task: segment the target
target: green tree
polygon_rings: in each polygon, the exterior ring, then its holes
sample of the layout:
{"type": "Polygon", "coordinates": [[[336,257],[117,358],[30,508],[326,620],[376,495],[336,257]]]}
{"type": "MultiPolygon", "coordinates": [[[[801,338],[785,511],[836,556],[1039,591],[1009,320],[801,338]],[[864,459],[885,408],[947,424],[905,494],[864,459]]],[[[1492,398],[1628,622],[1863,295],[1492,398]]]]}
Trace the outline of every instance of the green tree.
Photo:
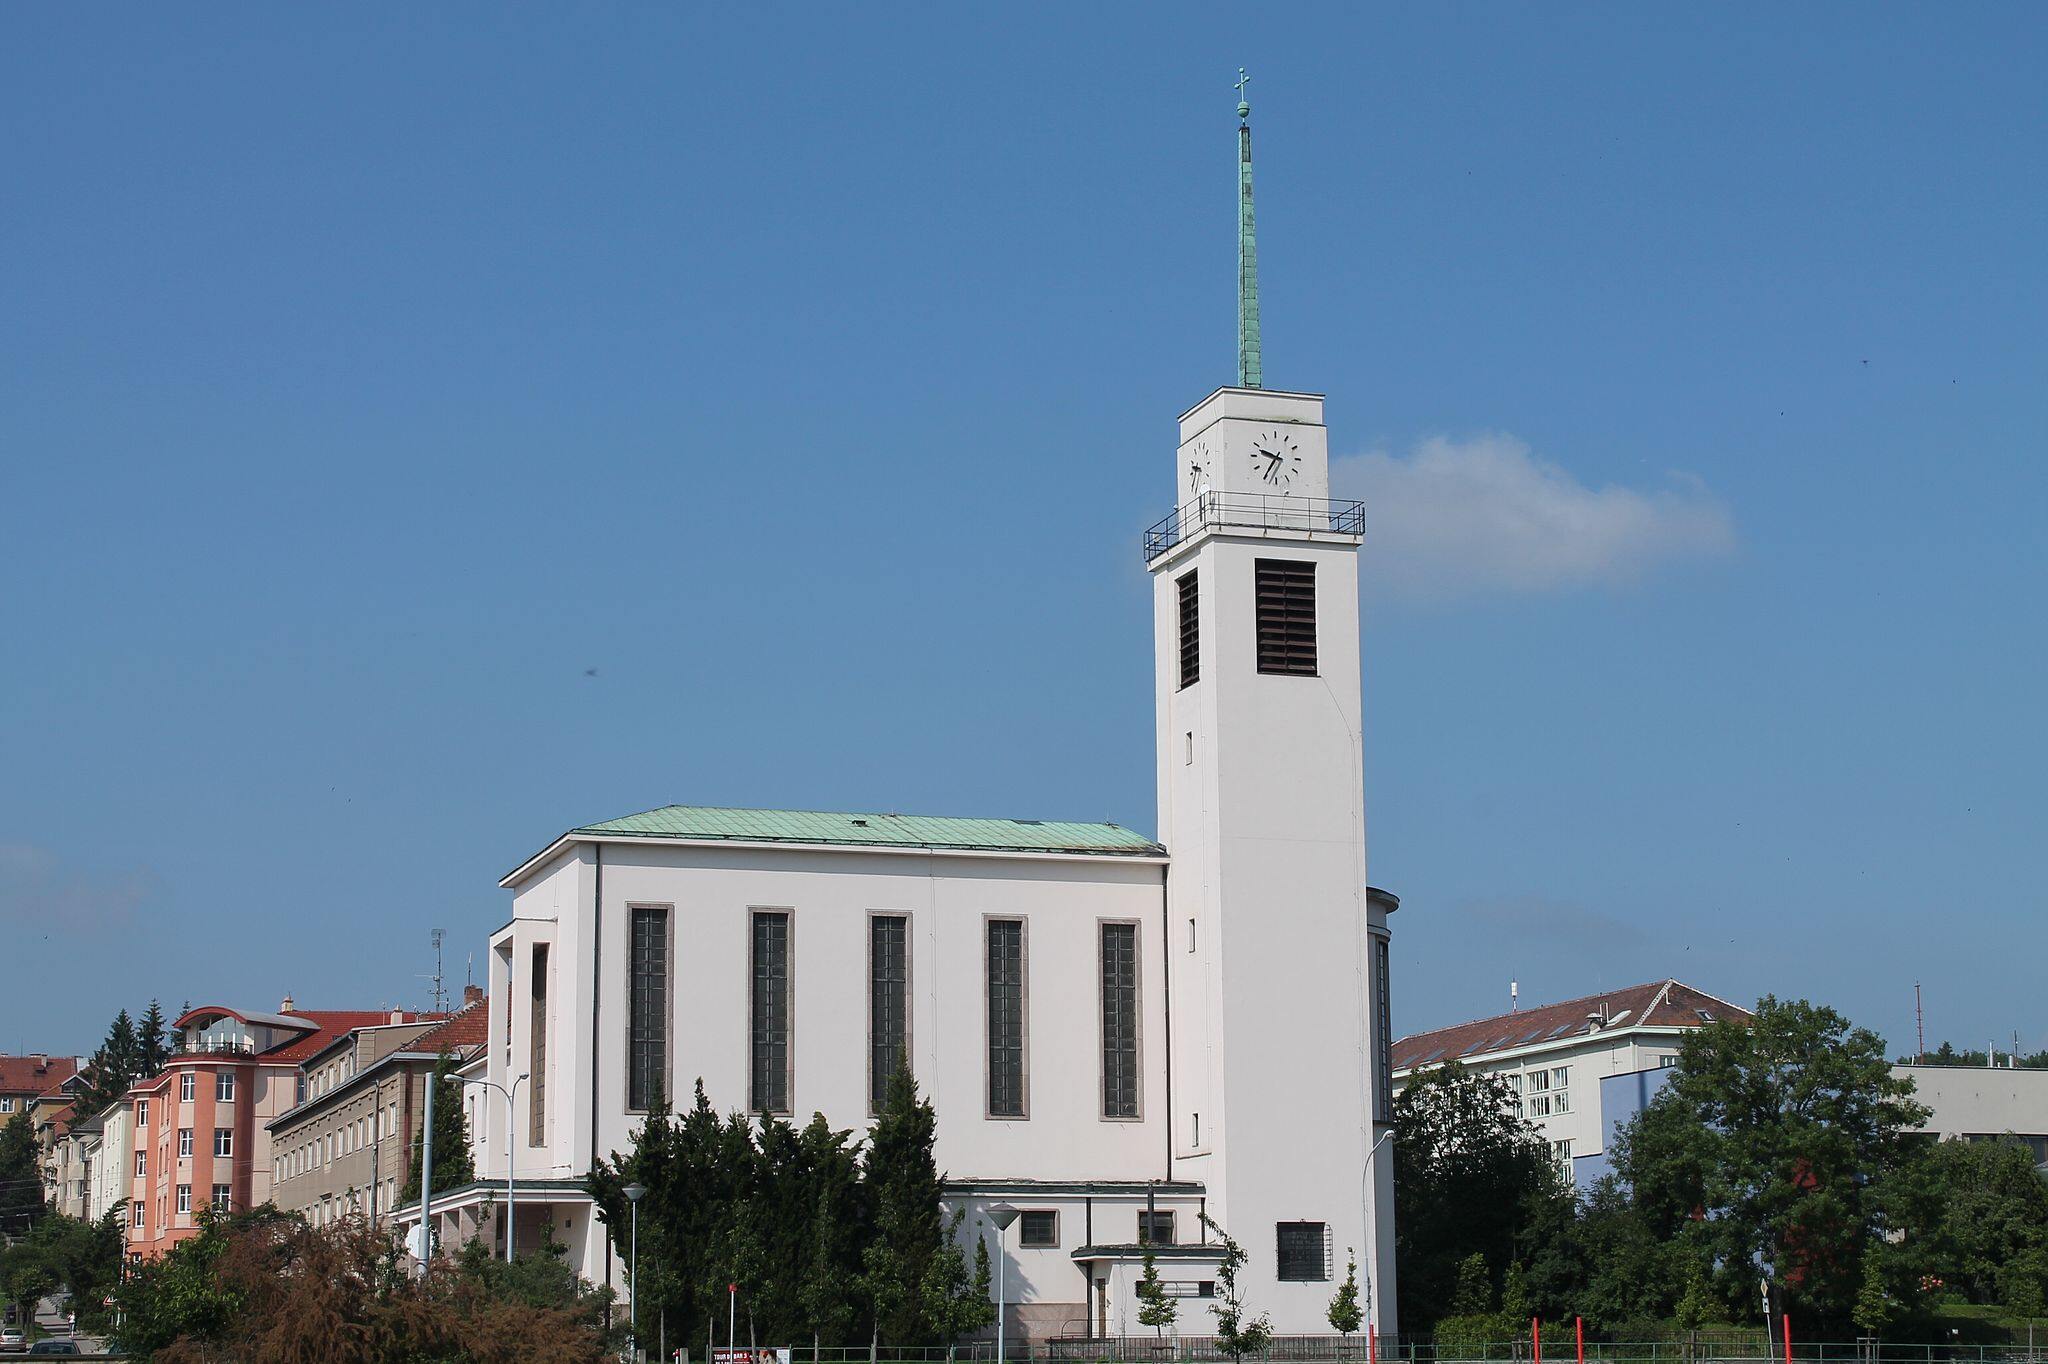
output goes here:
{"type": "Polygon", "coordinates": [[[934,1266],[951,1244],[941,1210],[942,1178],[934,1164],[935,1116],[930,1103],[918,1097],[915,1081],[907,1068],[899,1068],[891,1077],[882,1111],[871,1130],[864,1161],[864,1175],[875,1216],[873,1236],[864,1254],[864,1283],[872,1308],[876,1340],[892,1343],[920,1343],[939,1338],[939,1326],[928,1311],[935,1293],[942,1296],[946,1270],[934,1266]]]}
{"type": "Polygon", "coordinates": [[[153,999],[135,1029],[139,1076],[152,1077],[160,1073],[169,1060],[172,1044],[170,1024],[166,1019],[159,1001],[153,999]]]}
{"type": "Polygon", "coordinates": [[[1355,1250],[1347,1248],[1347,1273],[1328,1306],[1326,1317],[1333,1329],[1346,1336],[1358,1331],[1363,1321],[1363,1313],[1360,1303],[1355,1250]]]}
{"type": "Polygon", "coordinates": [[[1901,1228],[1925,1261],[1925,1268],[1975,1304],[2004,1302],[2009,1267],[2029,1253],[2048,1247],[2048,1186],[2037,1172],[2030,1150],[2015,1140],[1924,1142],[1906,1175],[1912,1192],[1892,1209],[1901,1228]]]}
{"type": "Polygon", "coordinates": [[[1689,1034],[1671,1079],[1622,1134],[1612,1158],[1656,1234],[1675,1238],[1684,1228],[1727,1284],[1720,1296],[1754,1313],[1754,1293],[1739,1292],[1758,1260],[1770,1265],[1793,1310],[1822,1330],[1848,1327],[1864,1282],[1863,1256],[1884,1228],[1884,1187],[1910,1154],[1906,1133],[1927,1111],[1911,1101],[1911,1082],[1894,1079],[1878,1038],[1825,1006],[1765,997],[1748,1026],[1726,1019],[1689,1034]]]}
{"type": "Polygon", "coordinates": [[[1138,1319],[1141,1324],[1155,1328],[1155,1335],[1163,1335],[1163,1329],[1176,1321],[1178,1310],[1176,1301],[1165,1292],[1158,1272],[1155,1253],[1147,1246],[1143,1253],[1141,1278],[1136,1286],[1135,1293],[1139,1303],[1138,1319]]]}
{"type": "Polygon", "coordinates": [[[126,1202],[121,1202],[96,1224],[58,1214],[45,1215],[12,1249],[21,1255],[23,1265],[32,1265],[54,1277],[54,1286],[68,1290],[81,1327],[98,1327],[107,1313],[103,1302],[119,1278],[124,1256],[124,1229],[126,1202]]]}
{"type": "Polygon", "coordinates": [[[1547,1146],[1533,1127],[1519,1115],[1512,1092],[1501,1077],[1474,1073],[1454,1063],[1431,1070],[1410,1082],[1396,1098],[1395,1117],[1402,1139],[1394,1144],[1399,1307],[1402,1324],[1419,1335],[1455,1301],[1461,1266],[1477,1253],[1483,1265],[1503,1268],[1516,1258],[1516,1233],[1536,1208],[1564,1198],[1547,1146]]]}
{"type": "Polygon", "coordinates": [[[17,1112],[0,1129],[0,1233],[19,1235],[44,1212],[43,1174],[33,1124],[26,1112],[17,1112]]]}
{"type": "MultiPolygon", "coordinates": [[[[430,1081],[435,1087],[433,1129],[433,1192],[437,1194],[474,1182],[474,1168],[463,1104],[462,1085],[453,1075],[458,1063],[452,1053],[442,1052],[438,1058],[430,1081]]],[[[413,1144],[407,1181],[401,1194],[401,1201],[414,1201],[419,1198],[423,1153],[422,1142],[416,1137],[413,1144]]]]}
{"type": "Polygon", "coordinates": [[[1211,1218],[1204,1212],[1200,1219],[1217,1237],[1222,1250],[1217,1272],[1217,1297],[1210,1309],[1217,1319],[1217,1347],[1234,1360],[1241,1360],[1245,1355],[1260,1355],[1270,1346],[1272,1331],[1269,1316],[1263,1313],[1253,1314],[1245,1298],[1239,1276],[1247,1260],[1246,1252],[1211,1218]]]}
{"type": "Polygon", "coordinates": [[[133,1020],[123,1008],[110,1026],[106,1037],[81,1072],[73,1097],[74,1109],[82,1118],[99,1113],[124,1094],[140,1073],[142,1064],[141,1044],[133,1020]]]}
{"type": "Polygon", "coordinates": [[[1467,1316],[1494,1311],[1494,1293],[1485,1257],[1482,1253],[1475,1251],[1459,1263],[1455,1289],[1449,1304],[1449,1311],[1451,1315],[1467,1316]]]}

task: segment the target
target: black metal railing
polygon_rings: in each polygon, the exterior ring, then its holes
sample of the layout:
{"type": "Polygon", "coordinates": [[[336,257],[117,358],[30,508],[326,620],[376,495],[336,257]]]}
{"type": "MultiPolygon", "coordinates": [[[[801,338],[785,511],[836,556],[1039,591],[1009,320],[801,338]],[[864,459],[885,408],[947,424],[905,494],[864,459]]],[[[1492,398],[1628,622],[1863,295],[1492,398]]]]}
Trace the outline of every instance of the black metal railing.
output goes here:
{"type": "Polygon", "coordinates": [[[1148,529],[1144,535],[1144,554],[1148,563],[1201,530],[1215,528],[1290,530],[1361,538],[1364,532],[1365,507],[1361,501],[1314,499],[1293,496],[1213,492],[1200,495],[1148,529]]]}

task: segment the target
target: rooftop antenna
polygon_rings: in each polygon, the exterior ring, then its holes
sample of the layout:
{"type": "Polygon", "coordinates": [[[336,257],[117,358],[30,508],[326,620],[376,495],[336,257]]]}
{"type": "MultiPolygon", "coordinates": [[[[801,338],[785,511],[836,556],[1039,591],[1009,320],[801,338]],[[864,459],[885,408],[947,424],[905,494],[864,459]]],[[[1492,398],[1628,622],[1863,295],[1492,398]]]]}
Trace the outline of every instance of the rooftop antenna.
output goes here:
{"type": "Polygon", "coordinates": [[[432,986],[431,994],[433,1011],[437,1013],[445,1013],[445,989],[444,984],[442,952],[446,931],[442,928],[436,927],[431,930],[430,937],[436,958],[435,972],[429,978],[432,986]]]}
{"type": "Polygon", "coordinates": [[[1916,1038],[1916,1049],[1915,1064],[1924,1063],[1925,1050],[1924,1039],[1924,1017],[1922,1005],[1921,983],[1915,982],[1916,1038]]]}
{"type": "Polygon", "coordinates": [[[1238,341],[1237,387],[1252,389],[1262,388],[1262,360],[1253,197],[1251,134],[1249,126],[1250,107],[1245,91],[1250,78],[1241,66],[1235,86],[1238,93],[1240,171],[1238,255],[1238,341]]]}
{"type": "Polygon", "coordinates": [[[465,986],[466,991],[473,986],[473,977],[474,955],[472,952],[466,955],[465,986]]]}
{"type": "Polygon", "coordinates": [[[1511,1013],[1518,1012],[1518,981],[1511,979],[1510,985],[1511,1013]]]}

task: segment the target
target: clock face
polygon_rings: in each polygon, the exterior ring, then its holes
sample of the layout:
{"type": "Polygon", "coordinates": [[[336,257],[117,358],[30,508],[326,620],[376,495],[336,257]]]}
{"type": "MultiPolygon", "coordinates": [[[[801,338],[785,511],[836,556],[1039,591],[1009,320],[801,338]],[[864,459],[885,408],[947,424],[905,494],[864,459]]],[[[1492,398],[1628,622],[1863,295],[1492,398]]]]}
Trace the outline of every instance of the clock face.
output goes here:
{"type": "Polygon", "coordinates": [[[1253,439],[1250,457],[1252,473],[1259,484],[1270,489],[1288,490],[1299,475],[1302,462],[1297,443],[1292,435],[1284,430],[1275,429],[1262,432],[1253,439]]]}
{"type": "Polygon", "coordinates": [[[1210,455],[1206,442],[1198,442],[1192,449],[1188,471],[1186,492],[1191,498],[1199,494],[1209,479],[1210,455]]]}

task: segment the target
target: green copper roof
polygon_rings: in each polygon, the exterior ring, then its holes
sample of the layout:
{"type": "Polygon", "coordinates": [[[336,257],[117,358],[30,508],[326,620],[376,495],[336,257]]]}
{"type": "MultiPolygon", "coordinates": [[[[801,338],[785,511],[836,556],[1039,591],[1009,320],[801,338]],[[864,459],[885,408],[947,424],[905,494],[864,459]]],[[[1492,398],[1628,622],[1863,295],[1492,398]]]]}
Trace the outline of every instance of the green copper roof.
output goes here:
{"type": "Polygon", "coordinates": [[[1113,824],[756,809],[733,809],[672,805],[573,830],[571,836],[649,837],[696,841],[777,842],[822,845],[1157,856],[1165,850],[1145,836],[1113,824]]]}
{"type": "Polygon", "coordinates": [[[1238,269],[1238,387],[1262,388],[1262,360],[1253,192],[1251,134],[1248,121],[1250,108],[1242,93],[1249,79],[1241,67],[1239,76],[1240,158],[1238,269]]]}

